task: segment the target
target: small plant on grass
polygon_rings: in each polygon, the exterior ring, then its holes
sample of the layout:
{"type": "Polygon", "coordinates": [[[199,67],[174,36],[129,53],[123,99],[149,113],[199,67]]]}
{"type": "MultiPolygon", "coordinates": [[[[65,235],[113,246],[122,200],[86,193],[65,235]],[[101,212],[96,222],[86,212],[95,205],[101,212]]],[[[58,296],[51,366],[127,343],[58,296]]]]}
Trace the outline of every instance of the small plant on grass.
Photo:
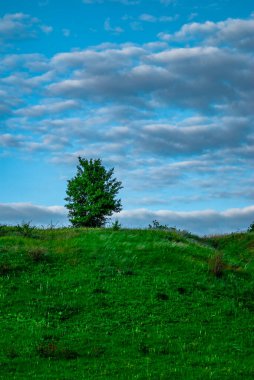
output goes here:
{"type": "Polygon", "coordinates": [[[47,358],[49,358],[56,357],[58,348],[55,342],[53,341],[51,342],[46,342],[42,343],[37,347],[37,351],[40,357],[47,358]]]}
{"type": "Polygon", "coordinates": [[[152,222],[152,226],[150,223],[148,227],[150,229],[156,229],[163,230],[168,229],[170,228],[166,225],[164,225],[160,224],[160,222],[156,220],[153,220],[152,222]]]}
{"type": "Polygon", "coordinates": [[[37,347],[37,351],[40,357],[43,358],[49,359],[50,358],[58,360],[64,359],[67,360],[77,359],[79,356],[78,352],[75,351],[68,348],[59,348],[54,342],[50,343],[41,344],[41,345],[37,347]]]}
{"type": "Polygon", "coordinates": [[[159,292],[159,293],[156,294],[156,296],[157,300],[164,301],[165,301],[169,300],[169,296],[167,294],[159,292]]]}
{"type": "Polygon", "coordinates": [[[42,342],[38,345],[36,350],[39,356],[43,358],[53,359],[58,360],[64,359],[65,360],[71,360],[76,359],[80,356],[78,352],[69,348],[67,348],[63,346],[57,341],[53,339],[52,340],[45,338],[47,339],[44,338],[42,342]]]}
{"type": "Polygon", "coordinates": [[[14,359],[18,357],[19,356],[17,352],[14,347],[9,347],[8,349],[7,347],[6,354],[7,358],[12,359],[14,359]]]}
{"type": "Polygon", "coordinates": [[[9,274],[11,273],[12,269],[12,267],[7,263],[0,263],[0,276],[10,275],[9,274]]]}
{"type": "Polygon", "coordinates": [[[51,219],[49,226],[48,224],[47,228],[48,230],[52,230],[56,229],[58,222],[54,224],[51,219]]]}
{"type": "Polygon", "coordinates": [[[8,233],[8,229],[9,229],[7,225],[5,224],[0,224],[0,236],[4,236],[8,233]]]}
{"type": "Polygon", "coordinates": [[[27,222],[22,222],[22,224],[20,225],[18,224],[16,228],[17,230],[22,236],[27,237],[32,237],[35,229],[36,229],[36,227],[31,225],[31,221],[27,222]]]}
{"type": "Polygon", "coordinates": [[[122,226],[121,225],[119,221],[117,219],[114,223],[113,221],[111,228],[115,231],[116,231],[120,230],[122,226]]]}
{"type": "Polygon", "coordinates": [[[148,355],[150,352],[150,347],[146,344],[144,342],[140,342],[139,344],[138,351],[143,355],[148,355]]]}
{"type": "Polygon", "coordinates": [[[29,250],[27,253],[28,257],[34,262],[36,263],[48,261],[48,255],[47,251],[43,248],[37,247],[39,248],[34,248],[29,250]]]}
{"type": "Polygon", "coordinates": [[[224,271],[226,266],[223,260],[223,258],[221,254],[215,254],[209,261],[209,270],[214,276],[218,278],[222,277],[224,271]]]}

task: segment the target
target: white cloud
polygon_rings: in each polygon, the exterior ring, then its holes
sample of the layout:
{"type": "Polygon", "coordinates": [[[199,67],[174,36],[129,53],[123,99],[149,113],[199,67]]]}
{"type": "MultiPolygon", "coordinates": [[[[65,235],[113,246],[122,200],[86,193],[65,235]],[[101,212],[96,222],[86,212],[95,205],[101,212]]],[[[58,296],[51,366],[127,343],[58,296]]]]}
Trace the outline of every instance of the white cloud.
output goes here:
{"type": "Polygon", "coordinates": [[[21,136],[17,136],[5,133],[0,135],[0,146],[5,147],[9,147],[16,148],[20,146],[20,144],[21,136]]]}
{"type": "Polygon", "coordinates": [[[249,129],[249,118],[239,118],[231,119],[223,118],[218,120],[214,119],[214,123],[209,123],[201,125],[181,126],[183,125],[154,124],[146,125],[142,130],[141,135],[141,145],[145,151],[149,150],[165,156],[170,154],[173,156],[178,153],[185,155],[196,153],[194,152],[202,153],[216,149],[217,150],[221,149],[230,145],[231,148],[246,144],[248,137],[248,133],[245,132],[249,129]]]}
{"type": "Polygon", "coordinates": [[[208,210],[183,212],[166,210],[153,211],[146,209],[142,209],[122,211],[120,214],[115,216],[120,222],[129,225],[127,226],[143,227],[147,226],[153,220],[157,220],[162,224],[166,224],[169,226],[187,230],[191,232],[203,235],[209,234],[228,233],[233,231],[246,230],[250,224],[254,219],[254,206],[248,206],[250,207],[230,209],[224,211],[208,210]]]}
{"type": "Polygon", "coordinates": [[[0,40],[4,41],[8,41],[27,38],[35,38],[39,30],[46,34],[52,33],[53,27],[41,23],[39,19],[23,13],[12,13],[10,14],[5,14],[0,20],[0,40]]]}
{"type": "Polygon", "coordinates": [[[120,102],[127,98],[131,104],[140,102],[142,98],[143,106],[148,98],[165,106],[187,108],[202,111],[225,107],[234,101],[246,103],[251,97],[250,77],[254,67],[252,58],[242,53],[236,54],[232,51],[214,46],[210,47],[199,46],[193,47],[164,49],[162,45],[159,52],[153,53],[148,45],[141,47],[135,45],[126,47],[120,45],[108,49],[96,50],[89,49],[84,51],[59,54],[52,58],[52,63],[57,71],[65,71],[72,67],[77,68],[75,72],[71,71],[61,79],[55,81],[49,86],[49,90],[53,95],[84,99],[90,98],[97,102],[101,102],[109,99],[120,102]]]}
{"type": "Polygon", "coordinates": [[[132,21],[130,24],[130,28],[135,31],[141,31],[143,30],[142,23],[136,21],[132,21]]]}
{"type": "Polygon", "coordinates": [[[186,43],[191,40],[205,43],[206,45],[227,46],[233,46],[239,48],[250,50],[254,47],[253,35],[254,33],[254,18],[246,19],[234,19],[230,18],[223,21],[216,22],[212,21],[206,21],[203,23],[196,22],[183,25],[179,31],[171,35],[162,32],[158,36],[164,40],[171,41],[183,41],[186,43]]]}
{"type": "Polygon", "coordinates": [[[139,18],[141,21],[153,23],[158,22],[170,22],[176,19],[178,17],[176,16],[166,16],[156,17],[150,14],[144,13],[139,16],[139,18]]]}
{"type": "Polygon", "coordinates": [[[45,34],[49,34],[53,32],[53,27],[51,26],[46,25],[42,25],[41,28],[41,29],[45,34]]]}
{"type": "Polygon", "coordinates": [[[66,217],[67,213],[65,207],[61,206],[42,206],[34,205],[30,203],[7,203],[5,204],[0,204],[0,223],[5,224],[15,224],[32,221],[31,222],[32,225],[50,225],[51,221],[54,224],[58,223],[60,224],[65,223],[66,225],[67,219],[66,217]]]}
{"type": "Polygon", "coordinates": [[[111,25],[110,18],[107,18],[104,23],[104,27],[105,31],[114,33],[118,34],[123,32],[124,30],[120,27],[116,26],[118,27],[112,27],[111,25]]]}
{"type": "Polygon", "coordinates": [[[18,115],[29,117],[39,117],[44,115],[62,113],[68,110],[81,108],[79,102],[72,100],[64,100],[66,101],[56,102],[52,102],[52,101],[48,103],[37,105],[19,109],[14,112],[17,116],[18,115]]]}
{"type": "MultiPolygon", "coordinates": [[[[224,211],[208,210],[183,212],[179,211],[163,210],[153,211],[145,209],[126,210],[114,215],[113,218],[117,218],[125,226],[132,228],[146,228],[153,220],[157,220],[162,224],[166,224],[171,227],[175,227],[187,230],[194,233],[203,234],[210,234],[223,233],[241,230],[246,230],[250,224],[254,219],[254,206],[248,206],[250,207],[229,209],[224,211]]],[[[2,203],[0,206],[0,223],[13,224],[21,223],[23,221],[31,221],[31,225],[50,225],[50,223],[62,225],[68,224],[67,215],[67,210],[62,206],[40,206],[29,203],[12,203],[6,204],[2,203]]]]}
{"type": "Polygon", "coordinates": [[[65,37],[69,37],[71,34],[70,30],[66,28],[62,29],[62,32],[65,37]]]}
{"type": "Polygon", "coordinates": [[[34,54],[9,54],[2,57],[0,71],[4,73],[5,72],[9,72],[10,70],[13,72],[22,68],[27,69],[31,72],[44,72],[49,70],[50,69],[49,65],[49,61],[44,55],[36,53],[32,53],[34,54]]]}
{"type": "Polygon", "coordinates": [[[194,12],[193,12],[189,15],[188,20],[192,20],[198,16],[198,13],[194,12]]]}
{"type": "Polygon", "coordinates": [[[148,22],[152,22],[152,23],[157,21],[157,18],[154,16],[150,14],[141,14],[139,18],[142,21],[148,22]]]}

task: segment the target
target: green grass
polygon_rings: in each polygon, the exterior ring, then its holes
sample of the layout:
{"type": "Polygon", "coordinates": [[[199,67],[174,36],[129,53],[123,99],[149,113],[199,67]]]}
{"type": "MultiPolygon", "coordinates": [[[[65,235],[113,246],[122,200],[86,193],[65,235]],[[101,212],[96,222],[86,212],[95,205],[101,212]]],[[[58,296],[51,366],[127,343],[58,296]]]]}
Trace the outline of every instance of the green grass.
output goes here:
{"type": "Polygon", "coordinates": [[[62,380],[99,379],[254,379],[254,233],[242,233],[202,239],[172,231],[154,230],[71,229],[25,230],[8,227],[0,227],[0,379],[57,379],[62,380]],[[216,264],[221,269],[218,275],[216,264]]]}

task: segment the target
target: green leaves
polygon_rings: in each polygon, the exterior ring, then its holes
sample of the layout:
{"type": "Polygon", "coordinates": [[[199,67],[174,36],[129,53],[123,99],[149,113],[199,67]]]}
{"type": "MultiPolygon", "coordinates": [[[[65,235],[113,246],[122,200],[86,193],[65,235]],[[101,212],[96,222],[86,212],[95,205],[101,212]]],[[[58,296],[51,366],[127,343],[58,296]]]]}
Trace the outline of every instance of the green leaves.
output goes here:
{"type": "Polygon", "coordinates": [[[77,167],[77,173],[75,177],[68,181],[66,192],[67,196],[65,199],[67,203],[66,207],[69,211],[69,219],[73,226],[78,227],[100,227],[104,225],[108,217],[112,215],[113,212],[118,212],[122,210],[121,200],[115,198],[122,186],[122,183],[114,178],[112,178],[114,172],[113,168],[107,171],[103,165],[100,159],[87,159],[79,157],[79,164],[77,167]]]}

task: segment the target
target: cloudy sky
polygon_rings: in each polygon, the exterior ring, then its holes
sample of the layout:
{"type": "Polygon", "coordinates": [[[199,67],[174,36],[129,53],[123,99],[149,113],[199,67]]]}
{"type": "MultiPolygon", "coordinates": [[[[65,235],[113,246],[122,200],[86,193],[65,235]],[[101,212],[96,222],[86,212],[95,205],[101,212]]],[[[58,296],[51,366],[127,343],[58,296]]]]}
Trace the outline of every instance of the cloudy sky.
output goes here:
{"type": "Polygon", "coordinates": [[[66,223],[67,219],[64,204],[66,181],[75,175],[78,155],[88,158],[101,158],[107,168],[115,167],[115,175],[124,185],[120,195],[124,208],[118,218],[124,226],[145,227],[154,220],[201,234],[245,230],[254,219],[254,179],[253,175],[254,141],[254,8],[252,0],[241,2],[237,0],[57,0],[1,0],[0,11],[0,174],[0,223],[17,223],[30,220],[33,224],[66,223]]]}

